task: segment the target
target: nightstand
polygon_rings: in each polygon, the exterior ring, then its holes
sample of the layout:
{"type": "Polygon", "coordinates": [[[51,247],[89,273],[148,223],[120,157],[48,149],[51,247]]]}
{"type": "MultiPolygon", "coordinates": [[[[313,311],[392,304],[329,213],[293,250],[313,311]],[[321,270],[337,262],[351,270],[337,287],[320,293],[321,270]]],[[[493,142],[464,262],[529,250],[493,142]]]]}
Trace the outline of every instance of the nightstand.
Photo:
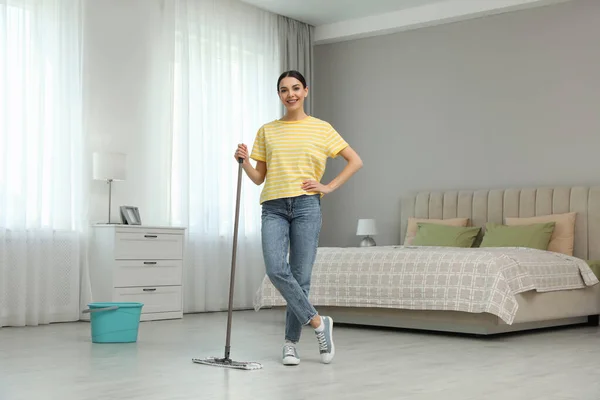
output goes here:
{"type": "Polygon", "coordinates": [[[144,304],[141,317],[142,321],[183,318],[183,269],[185,228],[173,227],[158,227],[127,225],[97,224],[92,226],[92,233],[90,249],[90,277],[93,302],[139,302],[144,304]]]}

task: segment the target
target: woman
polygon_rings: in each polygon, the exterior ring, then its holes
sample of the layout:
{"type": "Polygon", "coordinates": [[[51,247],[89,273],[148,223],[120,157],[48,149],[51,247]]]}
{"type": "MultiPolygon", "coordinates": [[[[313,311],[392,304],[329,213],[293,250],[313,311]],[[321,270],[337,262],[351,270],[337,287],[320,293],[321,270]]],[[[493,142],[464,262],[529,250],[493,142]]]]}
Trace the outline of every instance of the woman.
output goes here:
{"type": "Polygon", "coordinates": [[[299,341],[303,325],[310,324],[315,330],[322,362],[331,363],[335,352],[332,334],[333,322],[330,317],[319,315],[308,299],[312,270],[317,250],[321,223],[320,197],[337,189],[362,167],[362,160],[329,123],[307,115],[304,110],[304,101],[308,94],[305,78],[298,71],[287,71],[280,76],[277,83],[279,98],[287,109],[284,118],[263,125],[258,131],[251,156],[256,162],[255,168],[250,164],[246,145],[240,144],[235,153],[235,159],[243,158],[243,168],[248,176],[255,184],[260,185],[265,182],[260,201],[262,208],[262,248],[268,277],[287,302],[285,336],[283,365],[297,365],[300,361],[295,345],[299,341]],[[320,183],[328,157],[335,158],[339,153],[346,159],[347,165],[337,177],[327,184],[320,183]]]}

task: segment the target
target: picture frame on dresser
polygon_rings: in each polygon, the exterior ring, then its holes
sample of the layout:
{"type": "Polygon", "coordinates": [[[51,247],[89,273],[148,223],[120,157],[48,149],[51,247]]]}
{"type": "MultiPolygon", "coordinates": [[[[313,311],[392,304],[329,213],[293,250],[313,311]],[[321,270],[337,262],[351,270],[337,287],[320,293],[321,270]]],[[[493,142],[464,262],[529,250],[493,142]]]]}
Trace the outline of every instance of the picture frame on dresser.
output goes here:
{"type": "Polygon", "coordinates": [[[90,249],[90,278],[92,302],[143,302],[141,321],[150,321],[183,318],[183,268],[184,262],[185,228],[179,227],[165,227],[159,226],[99,224],[92,226],[90,249]]]}
{"type": "Polygon", "coordinates": [[[120,213],[123,224],[132,225],[141,225],[141,219],[138,207],[130,206],[120,206],[120,213]]]}

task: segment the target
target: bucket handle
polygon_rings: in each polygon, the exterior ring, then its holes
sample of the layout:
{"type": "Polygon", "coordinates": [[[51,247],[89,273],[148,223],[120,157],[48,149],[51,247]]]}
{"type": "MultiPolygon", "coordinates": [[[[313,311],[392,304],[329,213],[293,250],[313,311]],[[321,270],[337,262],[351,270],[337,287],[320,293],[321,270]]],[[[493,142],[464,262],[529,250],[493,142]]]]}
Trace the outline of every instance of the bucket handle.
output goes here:
{"type": "Polygon", "coordinates": [[[93,309],[87,309],[82,311],[82,313],[90,313],[106,311],[112,310],[116,310],[120,307],[116,306],[113,306],[109,307],[93,309]]]}

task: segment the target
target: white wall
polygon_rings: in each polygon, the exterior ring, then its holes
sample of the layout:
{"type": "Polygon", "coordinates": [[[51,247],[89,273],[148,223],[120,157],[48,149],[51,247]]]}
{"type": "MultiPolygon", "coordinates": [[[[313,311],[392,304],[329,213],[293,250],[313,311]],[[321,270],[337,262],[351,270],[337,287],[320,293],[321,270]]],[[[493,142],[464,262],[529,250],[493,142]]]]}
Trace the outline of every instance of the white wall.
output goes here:
{"type": "MultiPolygon", "coordinates": [[[[165,182],[156,182],[162,160],[145,158],[145,147],[158,145],[155,139],[162,137],[157,133],[162,129],[166,129],[165,122],[168,115],[168,98],[164,98],[164,104],[153,104],[148,101],[156,96],[150,96],[150,90],[164,90],[164,84],[168,84],[168,71],[160,68],[168,66],[168,59],[161,55],[162,24],[159,0],[87,0],[84,9],[84,54],[83,65],[84,87],[84,128],[90,140],[91,151],[120,151],[128,155],[127,181],[113,183],[112,222],[120,221],[118,210],[119,205],[131,205],[140,207],[142,222],[152,224],[162,224],[166,205],[163,191],[159,197],[154,187],[165,182]]],[[[90,222],[107,222],[108,188],[105,182],[92,182],[90,205],[90,222]]]]}

